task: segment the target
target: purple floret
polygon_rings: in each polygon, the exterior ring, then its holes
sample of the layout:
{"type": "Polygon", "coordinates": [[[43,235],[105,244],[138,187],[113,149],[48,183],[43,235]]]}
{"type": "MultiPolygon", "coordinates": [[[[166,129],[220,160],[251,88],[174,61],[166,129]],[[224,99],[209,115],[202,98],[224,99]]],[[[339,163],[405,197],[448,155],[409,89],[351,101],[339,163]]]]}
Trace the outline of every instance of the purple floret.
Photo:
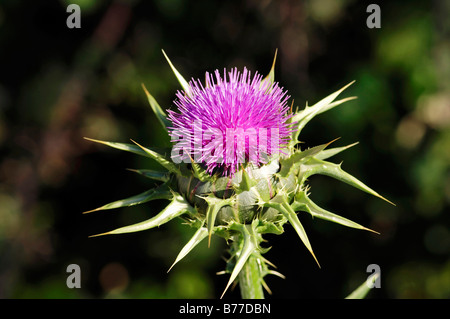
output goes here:
{"type": "Polygon", "coordinates": [[[270,156],[282,151],[289,141],[291,130],[289,120],[291,116],[287,102],[289,97],[278,84],[263,80],[262,76],[256,73],[252,79],[250,72],[245,68],[241,74],[235,67],[227,74],[225,69],[222,77],[217,69],[214,75],[207,73],[205,86],[198,80],[192,80],[189,84],[189,92],[178,91],[174,103],[180,113],[168,110],[168,118],[172,124],[169,131],[172,141],[176,143],[172,152],[172,160],[178,163],[182,162],[189,163],[193,160],[205,166],[210,174],[217,172],[231,176],[245,163],[251,163],[256,166],[267,163],[270,156]]]}

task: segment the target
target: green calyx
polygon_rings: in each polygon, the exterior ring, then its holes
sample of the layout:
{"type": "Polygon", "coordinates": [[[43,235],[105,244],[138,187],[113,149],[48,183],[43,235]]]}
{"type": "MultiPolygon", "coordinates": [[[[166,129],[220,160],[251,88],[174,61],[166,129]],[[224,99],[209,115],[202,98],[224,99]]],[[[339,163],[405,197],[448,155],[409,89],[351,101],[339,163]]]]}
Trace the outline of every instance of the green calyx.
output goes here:
{"type": "MultiPolygon", "coordinates": [[[[161,170],[133,169],[129,170],[161,183],[158,187],[150,189],[140,194],[110,203],[86,212],[105,210],[143,204],[155,199],[163,199],[171,201],[162,211],[145,221],[93,236],[134,232],[154,228],[180,217],[197,230],[192,237],[179,253],[169,271],[200,243],[207,238],[210,245],[211,235],[223,237],[230,245],[230,254],[225,273],[230,273],[230,278],[222,297],[233,282],[238,281],[243,298],[264,298],[263,288],[271,292],[263,278],[269,274],[284,277],[269,267],[275,267],[262,256],[269,249],[261,247],[264,233],[282,234],[287,223],[293,227],[304,245],[319,265],[305,230],[298,217],[299,212],[305,212],[315,217],[356,229],[376,232],[346,218],[328,211],[320,207],[310,199],[307,182],[310,177],[317,174],[331,177],[391,203],[366,185],[342,169],[340,165],[328,161],[328,159],[353,146],[357,143],[342,147],[329,148],[331,142],[307,149],[300,150],[298,138],[301,131],[308,122],[316,116],[354,98],[336,99],[352,82],[312,106],[307,106],[301,111],[294,113],[291,119],[294,129],[290,143],[284,154],[270,159],[268,163],[259,167],[253,167],[248,164],[231,177],[211,176],[201,164],[196,162],[175,164],[164,154],[170,154],[169,150],[163,152],[134,143],[121,143],[87,139],[114,148],[150,158],[160,164],[161,170]]],[[[165,112],[143,85],[148,101],[163,128],[167,131],[168,123],[165,112]]],[[[176,69],[164,53],[175,75],[185,92],[189,93],[187,82],[176,69]]],[[[271,70],[264,81],[274,82],[275,57],[271,70]]]]}

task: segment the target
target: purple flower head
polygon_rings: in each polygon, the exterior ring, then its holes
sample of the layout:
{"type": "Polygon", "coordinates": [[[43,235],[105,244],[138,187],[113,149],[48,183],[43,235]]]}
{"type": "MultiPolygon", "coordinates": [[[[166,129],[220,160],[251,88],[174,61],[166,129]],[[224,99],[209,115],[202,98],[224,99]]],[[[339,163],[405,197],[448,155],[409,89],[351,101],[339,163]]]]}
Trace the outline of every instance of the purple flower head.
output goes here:
{"type": "Polygon", "coordinates": [[[189,163],[193,160],[206,166],[207,171],[211,174],[218,172],[224,175],[233,175],[243,163],[250,163],[259,166],[268,162],[270,156],[279,153],[288,144],[291,132],[289,120],[291,116],[287,102],[289,97],[278,84],[263,80],[262,76],[257,73],[252,78],[250,72],[245,67],[241,74],[236,68],[227,73],[225,69],[222,77],[217,69],[214,75],[207,73],[204,87],[199,80],[192,80],[189,84],[189,92],[178,91],[174,103],[178,107],[179,113],[168,110],[168,117],[172,124],[169,130],[172,142],[176,142],[172,151],[172,160],[178,163],[182,162],[189,163]]]}

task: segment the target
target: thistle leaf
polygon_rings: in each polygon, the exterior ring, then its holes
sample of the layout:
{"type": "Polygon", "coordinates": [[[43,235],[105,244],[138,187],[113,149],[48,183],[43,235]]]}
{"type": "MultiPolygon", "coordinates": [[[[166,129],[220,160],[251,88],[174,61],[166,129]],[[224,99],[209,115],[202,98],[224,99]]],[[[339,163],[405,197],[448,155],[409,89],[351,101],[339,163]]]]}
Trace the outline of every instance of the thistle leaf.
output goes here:
{"type": "Polygon", "coordinates": [[[325,150],[319,153],[314,156],[315,158],[320,160],[324,160],[336,155],[341,152],[346,150],[351,147],[356,145],[360,142],[355,142],[355,143],[342,147],[338,147],[325,150]]]}
{"type": "Polygon", "coordinates": [[[128,226],[122,227],[105,233],[89,236],[94,237],[112,234],[116,234],[129,233],[141,231],[157,227],[183,214],[188,213],[194,214],[195,210],[182,196],[177,194],[178,195],[173,195],[173,198],[170,204],[154,217],[142,222],[128,226]]]}
{"type": "Polygon", "coordinates": [[[299,153],[293,153],[292,155],[287,158],[281,158],[280,161],[280,171],[278,172],[279,176],[284,177],[293,176],[291,175],[296,175],[298,174],[294,173],[297,168],[298,170],[298,164],[295,160],[295,155],[299,153]]]}
{"type": "Polygon", "coordinates": [[[337,138],[327,143],[313,147],[297,153],[295,154],[298,154],[298,158],[296,160],[298,161],[308,157],[313,157],[323,151],[332,143],[339,139],[340,138],[337,138]]]}
{"type": "Polygon", "coordinates": [[[191,160],[191,164],[194,177],[195,177],[201,181],[202,182],[210,182],[214,181],[214,177],[209,174],[203,167],[201,167],[199,163],[195,162],[193,158],[188,154],[191,160]]]}
{"type": "Polygon", "coordinates": [[[258,249],[258,246],[256,238],[253,233],[251,234],[248,228],[250,228],[253,226],[247,225],[249,226],[247,229],[246,225],[238,224],[233,224],[233,226],[239,227],[239,228],[244,240],[242,248],[237,255],[237,260],[234,267],[226,287],[220,298],[221,300],[224,295],[229,287],[234,281],[237,277],[247,261],[254,251],[258,249]]]}
{"type": "Polygon", "coordinates": [[[257,228],[257,232],[261,234],[268,233],[275,234],[279,235],[283,233],[284,231],[283,227],[282,222],[275,222],[271,221],[269,222],[264,220],[260,220],[260,223],[257,228]]]}
{"type": "Polygon", "coordinates": [[[266,85],[265,83],[268,82],[268,87],[269,87],[274,83],[275,79],[275,75],[274,73],[278,49],[276,49],[272,65],[271,69],[269,73],[261,82],[261,86],[266,85]]]}
{"type": "Polygon", "coordinates": [[[348,219],[323,209],[317,205],[309,198],[305,192],[299,192],[296,196],[294,202],[291,206],[294,210],[301,210],[310,213],[314,217],[320,218],[326,220],[343,225],[348,227],[370,231],[379,234],[379,233],[354,222],[348,219]]]}
{"type": "Polygon", "coordinates": [[[149,157],[150,157],[148,154],[139,147],[135,145],[126,143],[122,143],[105,141],[93,139],[85,137],[83,138],[85,139],[94,142],[106,145],[113,148],[117,149],[134,153],[142,156],[149,157]]]}
{"type": "Polygon", "coordinates": [[[292,209],[287,200],[286,194],[282,191],[277,194],[274,200],[265,204],[265,206],[271,207],[276,209],[281,212],[293,227],[302,241],[303,243],[312,255],[320,269],[320,265],[313,251],[310,243],[306,233],[297,215],[293,209],[292,209]]]}
{"type": "Polygon", "coordinates": [[[147,148],[140,145],[136,142],[132,140],[133,144],[134,143],[143,151],[150,157],[157,161],[157,162],[169,171],[178,175],[182,175],[181,171],[180,170],[177,165],[176,165],[164,156],[158,153],[153,150],[147,148]]]}
{"type": "Polygon", "coordinates": [[[356,98],[352,97],[347,98],[334,102],[333,102],[337,96],[349,86],[356,81],[351,82],[339,90],[331,94],[318,102],[314,105],[310,107],[308,106],[303,110],[297,113],[293,116],[291,122],[296,123],[297,129],[293,131],[291,148],[298,142],[298,137],[301,131],[308,122],[317,115],[326,111],[345,102],[356,98]]]}
{"type": "Polygon", "coordinates": [[[172,265],[169,269],[168,272],[174,267],[174,265],[184,258],[188,253],[208,235],[208,229],[204,227],[199,227],[193,236],[189,241],[182,249],[176,258],[176,259],[172,265]]]}
{"type": "Polygon", "coordinates": [[[216,218],[218,213],[222,207],[231,205],[232,204],[232,200],[231,198],[227,199],[221,199],[216,197],[212,194],[208,195],[210,196],[204,197],[197,196],[205,200],[208,204],[208,208],[206,212],[206,220],[209,238],[208,239],[208,247],[210,247],[211,236],[212,234],[216,218]]]}
{"type": "Polygon", "coordinates": [[[210,182],[214,180],[212,176],[211,175],[207,173],[208,172],[197,163],[193,162],[192,165],[194,176],[202,182],[210,182]]]}
{"type": "Polygon", "coordinates": [[[280,159],[281,168],[279,174],[284,177],[291,175],[292,171],[296,164],[303,160],[308,159],[317,155],[324,151],[324,149],[339,138],[337,138],[325,144],[320,145],[307,149],[303,151],[298,151],[294,152],[291,156],[285,159],[280,159]]]}
{"type": "Polygon", "coordinates": [[[237,192],[240,193],[247,191],[251,191],[249,190],[257,184],[257,182],[253,179],[251,178],[245,168],[241,170],[242,174],[242,178],[237,189],[237,192]]]}
{"type": "Polygon", "coordinates": [[[190,88],[188,83],[183,77],[177,70],[172,63],[164,51],[163,49],[162,52],[164,55],[177,79],[182,87],[184,92],[189,95],[190,95],[190,88]]]}
{"type": "Polygon", "coordinates": [[[159,171],[155,170],[147,169],[126,169],[128,170],[139,174],[147,178],[160,181],[165,182],[169,181],[170,177],[170,173],[166,172],[159,171]]]}
{"type": "Polygon", "coordinates": [[[289,222],[294,228],[302,241],[312,255],[316,262],[320,269],[321,267],[313,251],[310,243],[306,233],[297,215],[290,207],[290,206],[285,204],[284,207],[284,214],[282,209],[282,212],[288,220],[289,222]]]}
{"type": "Polygon", "coordinates": [[[369,291],[370,291],[371,287],[379,277],[379,273],[374,273],[362,284],[355,290],[344,299],[361,299],[365,298],[369,291]]]}
{"type": "Polygon", "coordinates": [[[301,184],[310,176],[316,174],[326,175],[346,183],[361,190],[379,198],[384,200],[389,203],[395,206],[395,204],[383,197],[353,176],[343,170],[342,170],[341,166],[333,163],[312,158],[311,160],[307,162],[306,166],[305,171],[301,178],[301,184]]]}
{"type": "Polygon", "coordinates": [[[106,210],[137,205],[153,200],[160,199],[172,199],[172,194],[169,188],[166,184],[164,184],[158,187],[128,198],[116,201],[110,203],[89,211],[83,212],[83,214],[90,213],[95,211],[106,210]]]}
{"type": "MultiPolygon", "coordinates": [[[[335,101],[329,104],[325,107],[321,108],[321,110],[316,114],[320,114],[325,112],[339,105],[349,101],[357,99],[357,97],[356,96],[352,96],[336,101],[335,101]]],[[[341,89],[343,90],[347,87],[354,83],[355,81],[350,82],[345,88],[341,89]]]]}
{"type": "Polygon", "coordinates": [[[170,126],[170,122],[167,120],[167,116],[155,99],[148,91],[143,83],[142,86],[144,90],[147,97],[149,103],[152,109],[162,126],[166,131],[167,133],[167,127],[170,126]]]}

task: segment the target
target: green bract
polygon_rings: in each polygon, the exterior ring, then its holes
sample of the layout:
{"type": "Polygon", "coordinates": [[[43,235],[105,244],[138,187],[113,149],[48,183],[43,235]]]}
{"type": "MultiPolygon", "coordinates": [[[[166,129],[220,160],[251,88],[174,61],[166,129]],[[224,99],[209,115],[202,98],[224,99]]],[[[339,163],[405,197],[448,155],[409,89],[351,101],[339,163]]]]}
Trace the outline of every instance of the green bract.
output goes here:
{"type": "MultiPolygon", "coordinates": [[[[148,178],[161,182],[159,186],[132,197],[110,203],[89,212],[142,204],[155,199],[166,199],[171,201],[163,211],[148,220],[94,236],[135,232],[157,227],[179,216],[197,230],[176,258],[171,268],[182,259],[203,240],[210,240],[212,235],[223,237],[230,245],[230,256],[226,269],[231,275],[223,294],[234,281],[238,280],[243,298],[264,298],[263,287],[270,292],[264,280],[266,274],[282,275],[271,269],[273,265],[262,256],[268,249],[260,246],[264,234],[282,234],[284,225],[288,223],[294,228],[302,242],[318,263],[305,230],[297,216],[297,212],[306,212],[312,216],[361,230],[371,230],[342,216],[330,212],[320,207],[309,198],[308,178],[314,174],[327,175],[387,201],[376,192],[342,169],[340,165],[328,161],[329,158],[347,149],[356,143],[344,147],[328,148],[331,142],[308,149],[300,149],[298,138],[305,125],[316,116],[354,98],[335,99],[353,82],[315,104],[295,113],[291,118],[293,125],[292,139],[283,154],[272,157],[268,163],[259,167],[244,166],[232,176],[210,176],[202,165],[196,162],[175,164],[168,157],[135,142],[131,144],[93,140],[111,147],[151,158],[159,163],[164,169],[160,171],[141,169],[134,171],[148,178]]],[[[150,93],[143,87],[150,105],[165,130],[169,124],[166,114],[150,93]]],[[[185,92],[189,95],[189,86],[164,53],[172,69],[185,92]]],[[[274,82],[275,58],[270,72],[265,81],[274,82]]]]}

